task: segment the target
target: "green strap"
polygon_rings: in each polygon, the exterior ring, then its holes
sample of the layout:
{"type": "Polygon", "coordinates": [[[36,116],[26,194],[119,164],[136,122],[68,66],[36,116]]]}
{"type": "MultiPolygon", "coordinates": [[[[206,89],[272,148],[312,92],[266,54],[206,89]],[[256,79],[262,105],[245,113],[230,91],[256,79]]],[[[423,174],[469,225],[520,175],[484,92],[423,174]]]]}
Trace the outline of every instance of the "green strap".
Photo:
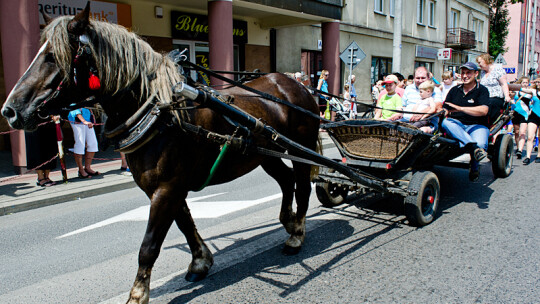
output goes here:
{"type": "Polygon", "coordinates": [[[209,175],[206,180],[203,184],[199,189],[195,190],[197,192],[202,190],[209,184],[218,168],[225,154],[228,149],[229,145],[228,143],[225,143],[222,147],[219,155],[218,156],[211,169],[209,175]]]}

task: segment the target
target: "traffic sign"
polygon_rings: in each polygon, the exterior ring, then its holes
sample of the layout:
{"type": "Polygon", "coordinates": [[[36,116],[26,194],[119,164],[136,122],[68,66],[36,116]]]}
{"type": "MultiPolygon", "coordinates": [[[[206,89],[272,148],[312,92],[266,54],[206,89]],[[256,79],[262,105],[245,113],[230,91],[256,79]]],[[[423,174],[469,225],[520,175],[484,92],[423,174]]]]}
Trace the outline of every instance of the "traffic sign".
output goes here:
{"type": "Polygon", "coordinates": [[[515,71],[516,68],[514,67],[510,67],[512,68],[504,68],[504,69],[507,75],[508,74],[513,74],[517,73],[515,71]]]}
{"type": "Polygon", "coordinates": [[[494,62],[495,62],[495,64],[507,65],[507,64],[503,56],[501,55],[503,54],[499,54],[496,58],[494,62]]]}
{"type": "Polygon", "coordinates": [[[366,55],[363,51],[354,40],[340,55],[340,58],[351,70],[355,68],[366,56],[366,55]]]}
{"type": "Polygon", "coordinates": [[[439,49],[437,55],[439,60],[450,60],[451,58],[452,52],[452,48],[442,48],[444,49],[439,49]]]}

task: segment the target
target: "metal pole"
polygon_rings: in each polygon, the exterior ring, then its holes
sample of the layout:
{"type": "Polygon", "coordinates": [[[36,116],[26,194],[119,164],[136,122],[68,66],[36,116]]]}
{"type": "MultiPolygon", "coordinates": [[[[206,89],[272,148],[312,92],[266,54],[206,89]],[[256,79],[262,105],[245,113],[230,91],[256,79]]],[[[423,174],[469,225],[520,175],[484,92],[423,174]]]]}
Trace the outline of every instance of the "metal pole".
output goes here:
{"type": "MultiPolygon", "coordinates": [[[[534,68],[534,70],[538,68],[536,65],[536,62],[534,57],[535,51],[536,26],[536,18],[537,20],[536,11],[536,0],[532,1],[531,2],[531,9],[532,27],[530,30],[530,44],[529,65],[530,63],[529,70],[531,72],[534,68]]],[[[534,73],[530,73],[529,78],[532,78],[533,74],[534,73]]]]}
{"type": "Polygon", "coordinates": [[[63,177],[63,182],[66,183],[68,182],[67,171],[64,159],[63,143],[62,145],[63,139],[63,135],[61,129],[60,120],[61,119],[57,118],[52,119],[54,120],[56,127],[57,141],[58,149],[59,153],[58,153],[60,161],[62,175],[63,177]]]}
{"type": "Polygon", "coordinates": [[[393,45],[393,71],[388,71],[389,73],[396,72],[401,72],[401,54],[402,32],[402,0],[395,0],[394,17],[394,22],[393,45]]]}

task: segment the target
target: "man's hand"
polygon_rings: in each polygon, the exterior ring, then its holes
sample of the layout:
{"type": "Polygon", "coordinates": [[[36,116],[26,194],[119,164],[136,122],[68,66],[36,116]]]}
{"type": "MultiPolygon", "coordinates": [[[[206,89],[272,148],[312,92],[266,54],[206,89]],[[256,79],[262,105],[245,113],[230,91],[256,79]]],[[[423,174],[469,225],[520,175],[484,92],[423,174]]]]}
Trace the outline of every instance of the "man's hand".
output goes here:
{"type": "Polygon", "coordinates": [[[461,112],[461,107],[449,102],[445,102],[445,104],[451,107],[453,109],[444,109],[450,113],[455,112],[461,112]]]}

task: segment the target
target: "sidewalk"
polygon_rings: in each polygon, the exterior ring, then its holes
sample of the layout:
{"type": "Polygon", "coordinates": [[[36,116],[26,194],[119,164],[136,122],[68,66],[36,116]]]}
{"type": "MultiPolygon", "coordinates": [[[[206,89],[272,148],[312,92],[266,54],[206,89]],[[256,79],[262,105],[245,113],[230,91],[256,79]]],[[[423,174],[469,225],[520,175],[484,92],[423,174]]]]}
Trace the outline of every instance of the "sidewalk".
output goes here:
{"type": "Polygon", "coordinates": [[[50,187],[36,186],[37,174],[33,172],[21,175],[14,175],[10,152],[2,152],[0,159],[0,216],[73,200],[125,189],[137,187],[132,177],[123,175],[120,169],[121,163],[118,153],[111,149],[104,152],[97,152],[91,168],[103,174],[87,179],[78,179],[78,173],[72,153],[68,153],[65,157],[68,179],[68,183],[63,183],[59,160],[57,164],[57,169],[51,172],[50,178],[58,184],[50,187]]]}
{"type": "MultiPolygon", "coordinates": [[[[104,152],[100,151],[96,153],[92,168],[103,174],[87,179],[78,179],[78,173],[72,153],[68,153],[65,157],[68,179],[68,183],[63,183],[59,160],[57,164],[57,169],[51,172],[50,178],[58,184],[50,187],[40,187],[36,185],[37,175],[34,171],[17,177],[14,173],[10,152],[0,151],[0,216],[46,206],[107,193],[136,187],[133,177],[123,175],[120,169],[119,153],[110,149],[104,152]]],[[[333,147],[333,143],[326,133],[322,132],[323,148],[333,147]]]]}

